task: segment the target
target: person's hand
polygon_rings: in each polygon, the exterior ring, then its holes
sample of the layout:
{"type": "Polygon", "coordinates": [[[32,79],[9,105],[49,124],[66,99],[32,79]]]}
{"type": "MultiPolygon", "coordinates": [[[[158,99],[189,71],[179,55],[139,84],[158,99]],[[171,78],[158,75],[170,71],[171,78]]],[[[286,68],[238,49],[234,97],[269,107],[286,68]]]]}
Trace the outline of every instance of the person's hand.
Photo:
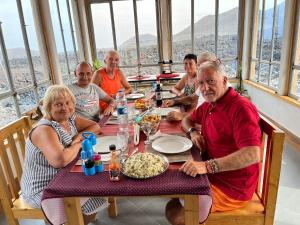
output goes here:
{"type": "Polygon", "coordinates": [[[168,119],[166,120],[173,121],[180,121],[184,118],[185,114],[180,112],[174,111],[172,111],[168,113],[166,118],[168,119]]]}
{"type": "Polygon", "coordinates": [[[78,134],[74,136],[72,141],[71,144],[72,145],[77,144],[75,143],[80,143],[80,145],[83,140],[83,138],[81,134],[78,134]]]}
{"type": "Polygon", "coordinates": [[[107,116],[113,113],[114,109],[113,105],[108,105],[106,109],[105,109],[103,113],[106,117],[107,116]]]}
{"type": "Polygon", "coordinates": [[[174,105],[175,101],[173,100],[166,100],[164,101],[163,102],[163,107],[170,107],[174,105]]]}
{"type": "Polygon", "coordinates": [[[202,152],[206,149],[206,145],[204,137],[198,132],[194,131],[196,132],[191,132],[190,136],[192,141],[194,145],[196,145],[197,148],[202,152]]]}
{"type": "Polygon", "coordinates": [[[192,159],[191,159],[187,161],[179,168],[179,171],[181,171],[190,176],[194,177],[198,174],[206,174],[207,172],[206,167],[204,162],[199,162],[195,161],[192,159]]]}

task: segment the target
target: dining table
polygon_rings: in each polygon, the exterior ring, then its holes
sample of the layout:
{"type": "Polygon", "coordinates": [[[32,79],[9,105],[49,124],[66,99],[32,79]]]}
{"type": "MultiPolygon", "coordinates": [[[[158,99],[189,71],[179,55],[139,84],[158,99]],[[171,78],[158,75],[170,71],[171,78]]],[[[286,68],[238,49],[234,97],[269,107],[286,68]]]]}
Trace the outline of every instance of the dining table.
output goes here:
{"type": "MultiPolygon", "coordinates": [[[[118,198],[123,196],[130,197],[143,196],[152,197],[150,196],[169,198],[181,198],[184,202],[185,225],[195,225],[204,222],[208,217],[212,203],[210,185],[206,175],[198,175],[194,177],[189,176],[178,170],[182,162],[170,163],[169,168],[163,173],[157,176],[146,179],[135,179],[122,175],[119,182],[112,182],[109,178],[109,173],[106,169],[104,172],[98,173],[92,176],[87,176],[82,172],[78,171],[74,172],[74,169],[77,165],[78,157],[72,163],[60,170],[51,182],[46,187],[43,192],[41,205],[44,213],[49,222],[53,224],[59,224],[63,223],[83,225],[83,217],[80,205],[89,197],[114,197],[118,198]]],[[[185,134],[181,127],[180,122],[170,122],[162,118],[159,125],[159,132],[163,134],[184,136],[185,134]]],[[[101,136],[115,136],[118,130],[118,124],[109,123],[111,117],[107,116],[100,120],[99,124],[102,132],[101,136]]],[[[129,142],[129,146],[126,154],[130,155],[135,150],[142,152],[154,151],[150,145],[145,145],[144,141],[147,137],[141,132],[139,144],[134,146],[133,140],[129,142]]],[[[188,151],[195,160],[202,160],[198,150],[194,146],[188,151]]],[[[132,139],[134,130],[133,126],[129,126],[129,135],[132,139]]]]}

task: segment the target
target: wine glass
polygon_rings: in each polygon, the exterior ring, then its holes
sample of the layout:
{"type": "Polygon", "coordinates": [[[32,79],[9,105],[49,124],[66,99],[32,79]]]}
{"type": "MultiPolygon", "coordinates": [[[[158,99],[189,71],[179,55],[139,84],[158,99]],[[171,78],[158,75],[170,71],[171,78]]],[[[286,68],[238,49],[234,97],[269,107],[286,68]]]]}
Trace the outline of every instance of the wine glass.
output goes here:
{"type": "Polygon", "coordinates": [[[153,102],[152,99],[147,99],[145,102],[145,106],[147,109],[148,110],[153,106],[153,102]]]}
{"type": "Polygon", "coordinates": [[[151,131],[152,133],[153,126],[151,122],[144,122],[141,124],[141,128],[145,134],[147,138],[146,141],[143,142],[147,145],[150,144],[150,140],[149,138],[151,131]]]}

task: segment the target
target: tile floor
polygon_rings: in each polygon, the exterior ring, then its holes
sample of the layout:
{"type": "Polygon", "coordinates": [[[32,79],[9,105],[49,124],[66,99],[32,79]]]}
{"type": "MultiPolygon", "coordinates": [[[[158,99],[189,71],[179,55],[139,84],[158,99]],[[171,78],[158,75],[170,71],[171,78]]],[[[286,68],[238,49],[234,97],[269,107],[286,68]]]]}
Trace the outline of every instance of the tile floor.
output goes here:
{"type": "MultiPolygon", "coordinates": [[[[277,206],[276,208],[275,221],[274,225],[300,225],[300,209],[299,205],[300,199],[300,180],[299,176],[300,168],[300,150],[297,151],[286,141],[281,172],[280,185],[279,189],[277,206]]],[[[168,223],[164,216],[164,208],[168,199],[154,198],[137,198],[124,198],[118,199],[118,206],[119,214],[117,218],[112,219],[107,216],[107,211],[105,210],[97,215],[97,219],[94,224],[99,225],[168,225],[168,223]]],[[[24,225],[44,225],[43,221],[24,220],[19,224],[24,225]]],[[[4,215],[0,215],[0,225],[7,225],[4,215]]]]}

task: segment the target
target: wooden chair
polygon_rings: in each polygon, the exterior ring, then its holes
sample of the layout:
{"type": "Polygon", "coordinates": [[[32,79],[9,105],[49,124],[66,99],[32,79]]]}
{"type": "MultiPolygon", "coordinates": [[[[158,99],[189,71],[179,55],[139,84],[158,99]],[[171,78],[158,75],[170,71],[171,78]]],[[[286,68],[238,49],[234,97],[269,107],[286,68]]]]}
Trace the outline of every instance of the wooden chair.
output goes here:
{"type": "Polygon", "coordinates": [[[279,182],[282,158],[284,139],[284,132],[271,123],[264,117],[261,116],[260,125],[262,136],[262,160],[260,164],[260,174],[259,181],[256,192],[250,202],[244,207],[240,209],[226,212],[219,212],[211,213],[208,219],[205,223],[205,225],[233,225],[231,224],[240,225],[273,225],[279,182]]]}
{"type": "Polygon", "coordinates": [[[25,140],[31,127],[30,121],[28,117],[24,116],[16,121],[11,123],[4,127],[0,131],[0,177],[0,199],[2,207],[7,219],[9,225],[19,225],[18,219],[45,219],[44,215],[41,209],[36,209],[32,208],[25,203],[20,197],[20,182],[22,174],[22,166],[25,153],[25,140]]]}

